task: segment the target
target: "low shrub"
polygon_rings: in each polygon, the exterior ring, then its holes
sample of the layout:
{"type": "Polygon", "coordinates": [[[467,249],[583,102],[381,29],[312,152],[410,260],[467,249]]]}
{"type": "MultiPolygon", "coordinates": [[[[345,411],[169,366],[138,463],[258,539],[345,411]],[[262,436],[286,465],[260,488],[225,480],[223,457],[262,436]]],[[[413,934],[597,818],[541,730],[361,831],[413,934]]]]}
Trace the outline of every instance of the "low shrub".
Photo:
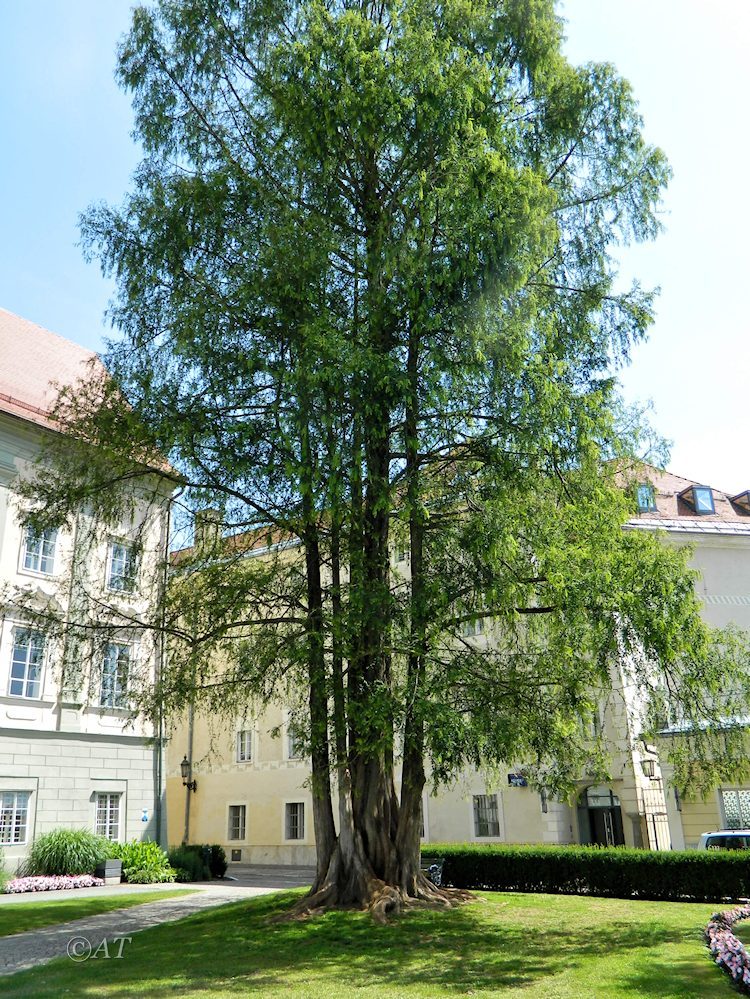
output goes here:
{"type": "Polygon", "coordinates": [[[173,883],[176,879],[177,872],[170,866],[158,871],[148,870],[130,870],[127,877],[128,884],[142,884],[173,883]]]}
{"type": "Polygon", "coordinates": [[[442,884],[459,888],[589,895],[650,900],[707,901],[750,896],[750,857],[742,851],[675,851],[667,852],[620,848],[481,845],[430,845],[423,850],[424,863],[430,858],[443,859],[442,884]]]}
{"type": "Polygon", "coordinates": [[[194,881],[207,880],[212,877],[221,878],[225,875],[228,865],[224,848],[218,844],[182,844],[181,846],[171,848],[169,852],[169,859],[172,866],[178,869],[177,881],[194,881]]]}
{"type": "Polygon", "coordinates": [[[174,871],[171,866],[166,852],[156,842],[135,840],[125,843],[111,843],[111,856],[120,859],[122,863],[124,879],[131,883],[166,883],[174,881],[174,871]]]}
{"type": "Polygon", "coordinates": [[[75,876],[31,876],[16,878],[9,881],[5,888],[6,893],[18,893],[63,890],[104,886],[105,880],[87,874],[75,876]]]}
{"type": "Polygon", "coordinates": [[[204,847],[197,845],[184,845],[177,847],[171,848],[168,855],[169,863],[176,871],[176,880],[182,882],[204,881],[211,879],[211,872],[208,860],[204,854],[204,847]]]}
{"type": "Polygon", "coordinates": [[[228,865],[225,849],[218,844],[210,844],[210,854],[209,865],[212,877],[223,878],[226,873],[228,865]]]}
{"type": "Polygon", "coordinates": [[[97,865],[111,856],[111,841],[86,830],[58,828],[37,837],[32,845],[30,853],[23,865],[22,874],[32,876],[55,876],[91,874],[97,865]]]}

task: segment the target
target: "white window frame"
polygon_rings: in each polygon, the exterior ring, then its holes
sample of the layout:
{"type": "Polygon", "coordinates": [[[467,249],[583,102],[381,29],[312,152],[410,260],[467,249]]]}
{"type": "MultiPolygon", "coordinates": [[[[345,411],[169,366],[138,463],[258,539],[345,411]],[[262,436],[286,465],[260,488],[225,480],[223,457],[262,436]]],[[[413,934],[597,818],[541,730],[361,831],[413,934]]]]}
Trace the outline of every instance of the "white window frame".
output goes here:
{"type": "Polygon", "coordinates": [[[21,572],[44,577],[51,577],[55,575],[55,569],[59,532],[58,528],[49,528],[39,533],[33,531],[31,527],[24,526],[19,566],[21,572]],[[26,564],[30,560],[36,560],[36,564],[26,564]],[[36,549],[32,548],[32,544],[36,549]]]}
{"type": "Polygon", "coordinates": [[[254,730],[245,728],[237,731],[235,743],[235,762],[239,764],[249,764],[254,762],[254,730]]]}
{"type": "Polygon", "coordinates": [[[429,842],[429,837],[430,833],[429,826],[429,795],[423,793],[421,800],[421,822],[422,828],[420,838],[421,842],[429,842]]]}
{"type": "Polygon", "coordinates": [[[247,843],[248,813],[248,807],[246,802],[232,802],[227,805],[227,822],[226,826],[227,832],[227,842],[231,844],[243,843],[247,843]],[[242,824],[240,830],[243,836],[235,837],[232,836],[232,808],[242,809],[242,824]]]}
{"type": "Polygon", "coordinates": [[[466,619],[462,623],[461,630],[463,638],[469,638],[483,635],[485,631],[485,619],[483,615],[478,617],[466,619]]]}
{"type": "Polygon", "coordinates": [[[37,629],[25,626],[17,626],[12,629],[12,639],[8,687],[8,696],[28,700],[42,700],[44,690],[46,657],[47,649],[47,639],[44,633],[37,629]],[[34,664],[34,668],[38,668],[38,677],[34,680],[29,679],[31,651],[31,640],[27,646],[27,652],[23,666],[23,677],[14,677],[13,672],[16,665],[16,650],[23,636],[29,636],[32,641],[34,636],[41,637],[41,652],[39,658],[39,662],[34,664]],[[34,694],[28,694],[28,689],[31,684],[37,685],[39,691],[34,694]],[[20,682],[22,686],[22,693],[13,692],[13,685],[20,682]]]}
{"type": "Polygon", "coordinates": [[[113,641],[106,644],[102,658],[101,665],[98,707],[106,709],[115,710],[128,708],[128,692],[134,656],[133,643],[113,641]],[[118,650],[113,676],[114,684],[109,696],[105,700],[105,681],[106,669],[111,652],[114,648],[118,650]],[[120,671],[119,672],[120,659],[123,649],[126,653],[127,666],[126,664],[124,683],[119,683],[120,671]]]}
{"type": "Polygon", "coordinates": [[[31,806],[32,790],[16,790],[0,786],[0,848],[4,849],[26,845],[29,840],[29,830],[31,814],[31,806]],[[14,833],[20,830],[23,834],[22,838],[13,838],[14,833]],[[21,807],[18,806],[20,797],[25,799],[21,807]],[[24,816],[21,824],[18,820],[20,815],[24,816]],[[6,828],[10,838],[5,838],[6,828]],[[11,804],[9,799],[13,799],[11,804]]]}
{"type": "Polygon", "coordinates": [[[282,837],[284,843],[297,844],[304,844],[307,840],[307,802],[296,797],[296,799],[285,799],[282,803],[282,837]],[[302,836],[292,837],[288,835],[289,828],[288,819],[288,810],[292,806],[302,806],[302,836]]]}
{"type": "Polygon", "coordinates": [[[287,719],[285,727],[284,739],[285,759],[291,762],[299,762],[305,759],[304,753],[301,749],[298,753],[296,747],[300,737],[295,738],[295,733],[299,732],[299,726],[296,726],[292,718],[287,719]]]}
{"type": "Polygon", "coordinates": [[[94,829],[95,833],[115,842],[121,841],[122,823],[122,809],[123,793],[118,791],[96,791],[94,802],[95,810],[94,829]],[[116,814],[116,822],[112,817],[116,814]],[[113,829],[115,834],[111,835],[113,829]]]}
{"type": "Polygon", "coordinates": [[[472,840],[481,842],[502,840],[504,824],[502,813],[502,797],[500,792],[487,792],[486,790],[472,793],[469,804],[470,808],[472,840]],[[480,835],[477,830],[477,820],[475,802],[477,798],[494,798],[496,804],[497,826],[497,833],[489,833],[485,835],[480,835]]]}
{"type": "Polygon", "coordinates": [[[111,592],[130,595],[137,592],[137,579],[139,567],[138,562],[138,555],[135,544],[121,539],[111,538],[108,543],[105,581],[107,590],[111,592]],[[114,573],[115,559],[115,548],[123,549],[123,557],[116,560],[122,562],[122,572],[114,573]],[[125,573],[130,559],[131,570],[130,574],[125,573]]]}

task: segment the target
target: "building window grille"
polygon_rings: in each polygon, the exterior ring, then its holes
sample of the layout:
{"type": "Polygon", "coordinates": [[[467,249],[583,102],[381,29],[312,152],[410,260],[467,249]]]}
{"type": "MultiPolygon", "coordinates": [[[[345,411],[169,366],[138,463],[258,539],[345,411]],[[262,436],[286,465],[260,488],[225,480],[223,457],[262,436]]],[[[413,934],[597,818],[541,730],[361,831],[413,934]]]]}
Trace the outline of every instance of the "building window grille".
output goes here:
{"type": "Polygon", "coordinates": [[[102,676],[100,696],[100,706],[114,708],[122,708],[126,706],[127,700],[127,690],[130,665],[130,648],[127,644],[109,643],[105,652],[102,667],[102,676]]]}
{"type": "Polygon", "coordinates": [[[54,571],[56,545],[58,533],[57,529],[47,529],[39,533],[29,526],[25,531],[23,564],[25,569],[47,575],[52,575],[54,571]]]}
{"type": "Polygon", "coordinates": [[[107,575],[107,589],[118,592],[131,593],[135,590],[135,583],[137,567],[136,551],[133,545],[114,541],[109,544],[107,575]]]}
{"type": "Polygon", "coordinates": [[[750,828],[750,790],[722,790],[721,794],[725,820],[724,827],[730,829],[750,828]]]}
{"type": "Polygon", "coordinates": [[[25,629],[15,632],[12,656],[9,692],[10,696],[30,698],[39,698],[41,694],[45,640],[42,633],[35,631],[25,629]]]}
{"type": "Polygon", "coordinates": [[[236,762],[252,762],[252,730],[242,730],[237,733],[236,762]]]}
{"type": "Polygon", "coordinates": [[[30,792],[0,791],[0,844],[13,845],[26,843],[27,837],[28,817],[30,792]]]}
{"type": "Polygon", "coordinates": [[[229,805],[228,839],[233,841],[244,840],[246,835],[246,805],[229,805]]]}
{"type": "Polygon", "coordinates": [[[96,817],[95,830],[97,834],[111,840],[119,839],[120,823],[120,801],[121,795],[117,793],[97,793],[96,798],[96,817]]]}
{"type": "Polygon", "coordinates": [[[304,840],[305,832],[304,803],[300,802],[287,803],[285,807],[285,838],[288,840],[304,840]]]}
{"type": "Polygon", "coordinates": [[[473,799],[474,815],[475,837],[480,838],[500,836],[497,794],[491,795],[475,795],[473,799]]]}

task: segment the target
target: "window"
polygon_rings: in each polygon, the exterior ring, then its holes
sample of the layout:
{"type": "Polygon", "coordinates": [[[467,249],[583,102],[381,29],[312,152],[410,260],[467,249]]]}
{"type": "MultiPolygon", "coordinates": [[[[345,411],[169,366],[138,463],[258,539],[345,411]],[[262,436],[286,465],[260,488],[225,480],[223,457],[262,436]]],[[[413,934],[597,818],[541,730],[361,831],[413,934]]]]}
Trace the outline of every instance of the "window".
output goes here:
{"type": "Polygon", "coordinates": [[[96,815],[95,830],[97,834],[111,840],[119,839],[120,821],[120,801],[121,795],[117,793],[96,793],[96,815]]]}
{"type": "Polygon", "coordinates": [[[648,512],[657,510],[655,499],[655,492],[653,486],[646,483],[642,483],[637,486],[636,495],[638,512],[648,512]]]}
{"type": "Polygon", "coordinates": [[[252,730],[242,730],[237,733],[236,762],[252,762],[252,730]]]}
{"type": "Polygon", "coordinates": [[[484,618],[480,617],[462,622],[461,630],[464,637],[474,637],[484,633],[484,618]]]}
{"type": "Polygon", "coordinates": [[[38,532],[28,526],[25,530],[24,539],[23,565],[24,569],[44,574],[50,575],[54,573],[55,552],[58,533],[57,529],[48,529],[42,532],[38,532]]]}
{"type": "Polygon", "coordinates": [[[100,698],[100,706],[114,708],[122,708],[127,706],[127,690],[130,661],[130,648],[127,644],[115,643],[109,643],[106,648],[102,666],[102,674],[100,698]]]}
{"type": "Polygon", "coordinates": [[[30,698],[39,698],[41,694],[45,640],[42,633],[35,631],[24,629],[15,633],[11,667],[11,674],[9,690],[9,695],[30,698]]]}
{"type": "Polygon", "coordinates": [[[713,514],[715,509],[712,491],[710,487],[699,485],[690,486],[679,494],[679,497],[690,506],[691,506],[696,514],[713,514]]]}
{"type": "Polygon", "coordinates": [[[696,512],[703,513],[714,513],[714,503],[711,489],[706,487],[696,487],[693,491],[695,507],[696,512]]]}
{"type": "Polygon", "coordinates": [[[722,790],[721,793],[723,809],[725,818],[724,827],[729,829],[750,828],[750,790],[722,790]]]}
{"type": "Polygon", "coordinates": [[[304,741],[302,732],[291,720],[287,726],[287,760],[294,760],[302,759],[304,752],[304,741]]]}
{"type": "Polygon", "coordinates": [[[285,808],[285,838],[288,840],[300,840],[304,839],[305,833],[304,810],[304,803],[300,802],[286,803],[285,808]]]}
{"type": "Polygon", "coordinates": [[[0,844],[10,845],[15,844],[25,844],[27,837],[28,812],[29,806],[30,792],[22,792],[0,791],[0,844]]]}
{"type": "Polygon", "coordinates": [[[474,795],[473,800],[475,837],[500,837],[497,795],[474,795]]]}
{"type": "Polygon", "coordinates": [[[244,840],[246,835],[246,805],[229,805],[228,840],[244,840]]]}
{"type": "Polygon", "coordinates": [[[137,560],[134,546],[121,542],[114,541],[109,543],[107,574],[107,587],[111,590],[121,592],[132,593],[135,588],[135,581],[137,568],[136,564],[137,560]]]}
{"type": "Polygon", "coordinates": [[[398,563],[408,561],[410,554],[410,550],[409,545],[405,542],[397,542],[395,546],[395,561],[398,563]]]}

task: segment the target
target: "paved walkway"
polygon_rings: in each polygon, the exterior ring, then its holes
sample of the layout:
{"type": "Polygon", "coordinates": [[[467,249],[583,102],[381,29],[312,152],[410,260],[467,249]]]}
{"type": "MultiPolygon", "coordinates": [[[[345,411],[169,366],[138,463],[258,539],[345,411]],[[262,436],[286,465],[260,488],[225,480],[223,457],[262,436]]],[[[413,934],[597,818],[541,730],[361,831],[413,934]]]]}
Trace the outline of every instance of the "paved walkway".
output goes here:
{"type": "MultiPolygon", "coordinates": [[[[235,881],[223,881],[181,886],[193,893],[141,904],[122,910],[117,910],[32,931],[0,938],[0,977],[43,964],[67,954],[73,960],[84,960],[107,939],[110,953],[119,946],[127,947],[127,942],[119,945],[116,941],[157,925],[178,920],[206,909],[296,886],[310,884],[312,872],[309,868],[255,867],[232,870],[235,881]]],[[[41,901],[45,899],[111,895],[129,896],[172,887],[167,885],[153,886],[115,886],[40,895],[0,895],[0,905],[18,902],[41,901]]]]}

